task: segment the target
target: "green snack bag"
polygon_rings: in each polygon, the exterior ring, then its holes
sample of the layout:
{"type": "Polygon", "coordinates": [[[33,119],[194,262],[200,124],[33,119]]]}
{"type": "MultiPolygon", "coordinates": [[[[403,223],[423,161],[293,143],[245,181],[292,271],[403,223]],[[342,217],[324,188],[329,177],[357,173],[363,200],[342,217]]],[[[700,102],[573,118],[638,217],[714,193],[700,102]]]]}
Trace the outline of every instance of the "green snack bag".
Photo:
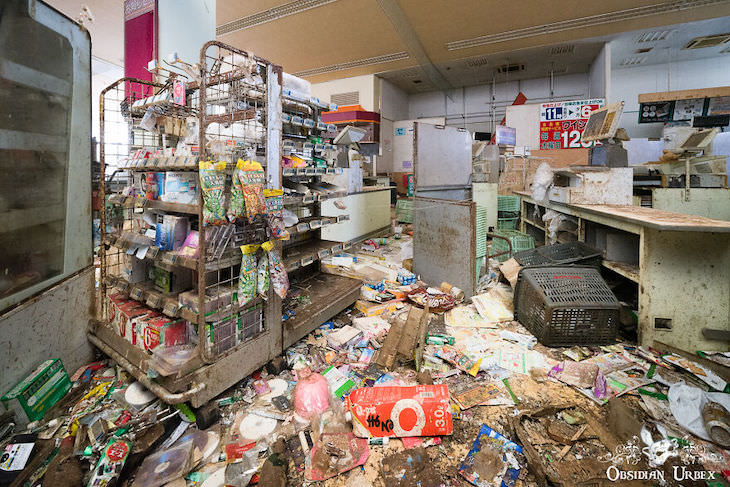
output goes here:
{"type": "Polygon", "coordinates": [[[235,222],[237,219],[246,217],[246,209],[244,191],[241,178],[243,170],[244,162],[239,158],[232,176],[232,182],[231,195],[228,212],[228,218],[230,222],[235,222]]]}
{"type": "Polygon", "coordinates": [[[224,205],[225,173],[226,163],[222,161],[215,163],[212,161],[201,161],[199,164],[199,173],[201,188],[203,195],[204,202],[203,213],[204,225],[219,225],[226,222],[226,215],[224,205]]]}
{"type": "Polygon", "coordinates": [[[258,245],[252,244],[241,246],[242,258],[238,288],[238,302],[239,306],[244,306],[256,297],[257,289],[257,274],[258,264],[256,256],[256,252],[258,245]]]}
{"type": "Polygon", "coordinates": [[[265,300],[268,298],[268,293],[270,286],[269,259],[267,252],[262,252],[258,259],[257,274],[257,290],[260,297],[265,300]]]}

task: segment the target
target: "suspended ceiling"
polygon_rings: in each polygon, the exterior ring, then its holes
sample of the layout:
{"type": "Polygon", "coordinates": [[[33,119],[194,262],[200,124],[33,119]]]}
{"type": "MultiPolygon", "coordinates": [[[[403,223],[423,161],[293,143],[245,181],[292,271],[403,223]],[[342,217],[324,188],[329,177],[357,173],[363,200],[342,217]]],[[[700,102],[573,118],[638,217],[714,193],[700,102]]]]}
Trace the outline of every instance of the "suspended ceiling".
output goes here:
{"type": "MultiPolygon", "coordinates": [[[[439,67],[451,61],[558,44],[691,21],[730,16],[730,0],[671,1],[651,0],[613,0],[609,2],[586,2],[582,0],[556,0],[552,2],[508,2],[493,0],[302,0],[295,2],[276,0],[217,0],[218,39],[253,52],[283,66],[288,72],[299,73],[314,82],[358,75],[384,72],[417,66],[419,62],[407,34],[410,26],[429,60],[439,67]],[[393,4],[401,9],[409,26],[394,27],[384,11],[393,4]],[[311,7],[297,13],[297,7],[311,7]]],[[[441,73],[448,79],[448,72],[441,73]]]]}

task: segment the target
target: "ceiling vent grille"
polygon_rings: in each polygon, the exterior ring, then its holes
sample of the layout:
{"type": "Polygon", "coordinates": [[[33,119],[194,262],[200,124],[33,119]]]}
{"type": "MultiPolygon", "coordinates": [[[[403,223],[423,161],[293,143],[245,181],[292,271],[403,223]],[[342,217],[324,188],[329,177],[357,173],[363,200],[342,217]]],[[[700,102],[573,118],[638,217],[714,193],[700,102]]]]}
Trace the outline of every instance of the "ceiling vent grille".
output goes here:
{"type": "Polygon", "coordinates": [[[698,37],[691,40],[683,49],[700,49],[704,48],[713,47],[726,43],[730,40],[730,33],[723,34],[719,34],[715,35],[698,37]]]}
{"type": "Polygon", "coordinates": [[[317,75],[354,68],[359,67],[407,59],[409,58],[409,54],[406,52],[400,52],[385,55],[351,61],[302,71],[293,73],[295,76],[304,77],[317,75]]]}
{"type": "Polygon", "coordinates": [[[488,62],[488,58],[484,57],[469,59],[466,61],[466,65],[471,68],[475,68],[485,66],[489,64],[488,62]]]}
{"type": "Polygon", "coordinates": [[[330,102],[339,106],[355,105],[359,104],[359,91],[354,91],[352,92],[348,92],[333,94],[330,97],[330,102]]]}
{"type": "Polygon", "coordinates": [[[620,64],[622,66],[632,66],[639,65],[645,62],[646,60],[646,56],[630,56],[632,57],[627,57],[622,60],[620,64]]]}
{"type": "Polygon", "coordinates": [[[232,21],[217,26],[216,33],[218,36],[249,28],[289,16],[300,13],[307,10],[332,3],[338,0],[297,0],[232,21]]]}
{"type": "Polygon", "coordinates": [[[455,50],[475,47],[490,44],[543,35],[547,35],[572,29],[586,28],[609,23],[635,19],[637,18],[698,8],[730,3],[730,0],[675,0],[667,2],[638,7],[573,19],[485,35],[473,38],[450,42],[445,45],[448,50],[455,50]]]}
{"type": "Polygon", "coordinates": [[[641,44],[657,42],[665,40],[674,32],[670,30],[666,30],[664,31],[648,31],[641,34],[636,38],[636,43],[641,44]]]}
{"type": "Polygon", "coordinates": [[[549,53],[551,56],[568,55],[572,55],[575,51],[575,45],[564,45],[562,46],[555,46],[550,49],[549,53]]]}
{"type": "Polygon", "coordinates": [[[517,72],[525,70],[525,64],[505,64],[497,67],[497,73],[503,74],[504,73],[510,73],[517,72]]]}

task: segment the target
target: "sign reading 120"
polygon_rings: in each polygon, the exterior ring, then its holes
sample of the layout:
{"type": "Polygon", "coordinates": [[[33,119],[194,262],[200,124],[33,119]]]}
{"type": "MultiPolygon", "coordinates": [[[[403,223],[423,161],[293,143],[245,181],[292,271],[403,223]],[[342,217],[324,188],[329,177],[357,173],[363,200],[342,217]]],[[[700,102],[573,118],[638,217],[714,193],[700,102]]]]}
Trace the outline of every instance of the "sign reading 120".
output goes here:
{"type": "Polygon", "coordinates": [[[541,104],[540,111],[540,149],[568,149],[594,146],[595,142],[584,142],[580,140],[590,114],[594,110],[604,106],[605,99],[595,99],[555,102],[541,104]]]}

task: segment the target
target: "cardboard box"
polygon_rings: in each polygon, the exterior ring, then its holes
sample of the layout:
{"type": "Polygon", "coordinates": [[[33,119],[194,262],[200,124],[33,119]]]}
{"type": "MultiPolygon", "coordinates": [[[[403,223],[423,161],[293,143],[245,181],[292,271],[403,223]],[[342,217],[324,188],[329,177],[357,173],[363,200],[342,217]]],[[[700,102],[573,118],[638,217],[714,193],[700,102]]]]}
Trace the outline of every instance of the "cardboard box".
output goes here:
{"type": "Polygon", "coordinates": [[[360,437],[403,437],[451,435],[453,430],[451,408],[447,385],[420,385],[418,386],[384,386],[358,389],[351,392],[346,403],[353,419],[353,433],[360,437]]]}
{"type": "Polygon", "coordinates": [[[145,262],[133,255],[124,254],[123,278],[131,284],[142,282],[147,279],[147,267],[145,262]]]}
{"type": "Polygon", "coordinates": [[[174,319],[162,315],[149,319],[140,321],[141,327],[141,332],[137,345],[144,350],[151,351],[161,345],[166,346],[185,345],[189,340],[187,322],[184,320],[174,319]]]}
{"type": "Polygon", "coordinates": [[[56,358],[45,361],[0,399],[6,409],[15,412],[15,417],[17,422],[25,423],[42,419],[45,413],[68,392],[71,387],[71,382],[60,359],[56,358]]]}
{"type": "Polygon", "coordinates": [[[166,294],[176,294],[187,290],[192,287],[192,270],[185,268],[174,268],[169,270],[159,266],[153,266],[151,269],[151,278],[153,281],[155,289],[166,294]]]}
{"type": "Polygon", "coordinates": [[[386,312],[394,312],[397,308],[398,303],[402,302],[402,300],[395,299],[384,303],[376,303],[360,300],[357,301],[355,307],[367,316],[376,316],[386,312]]]}
{"type": "Polygon", "coordinates": [[[160,315],[138,302],[132,300],[117,305],[116,321],[112,324],[116,332],[123,338],[133,345],[137,345],[139,341],[139,335],[141,327],[141,321],[145,319],[148,315],[160,315]]]}
{"type": "Polygon", "coordinates": [[[198,185],[198,172],[167,172],[165,178],[163,191],[160,197],[161,201],[188,204],[198,204],[199,200],[198,185]]]}

